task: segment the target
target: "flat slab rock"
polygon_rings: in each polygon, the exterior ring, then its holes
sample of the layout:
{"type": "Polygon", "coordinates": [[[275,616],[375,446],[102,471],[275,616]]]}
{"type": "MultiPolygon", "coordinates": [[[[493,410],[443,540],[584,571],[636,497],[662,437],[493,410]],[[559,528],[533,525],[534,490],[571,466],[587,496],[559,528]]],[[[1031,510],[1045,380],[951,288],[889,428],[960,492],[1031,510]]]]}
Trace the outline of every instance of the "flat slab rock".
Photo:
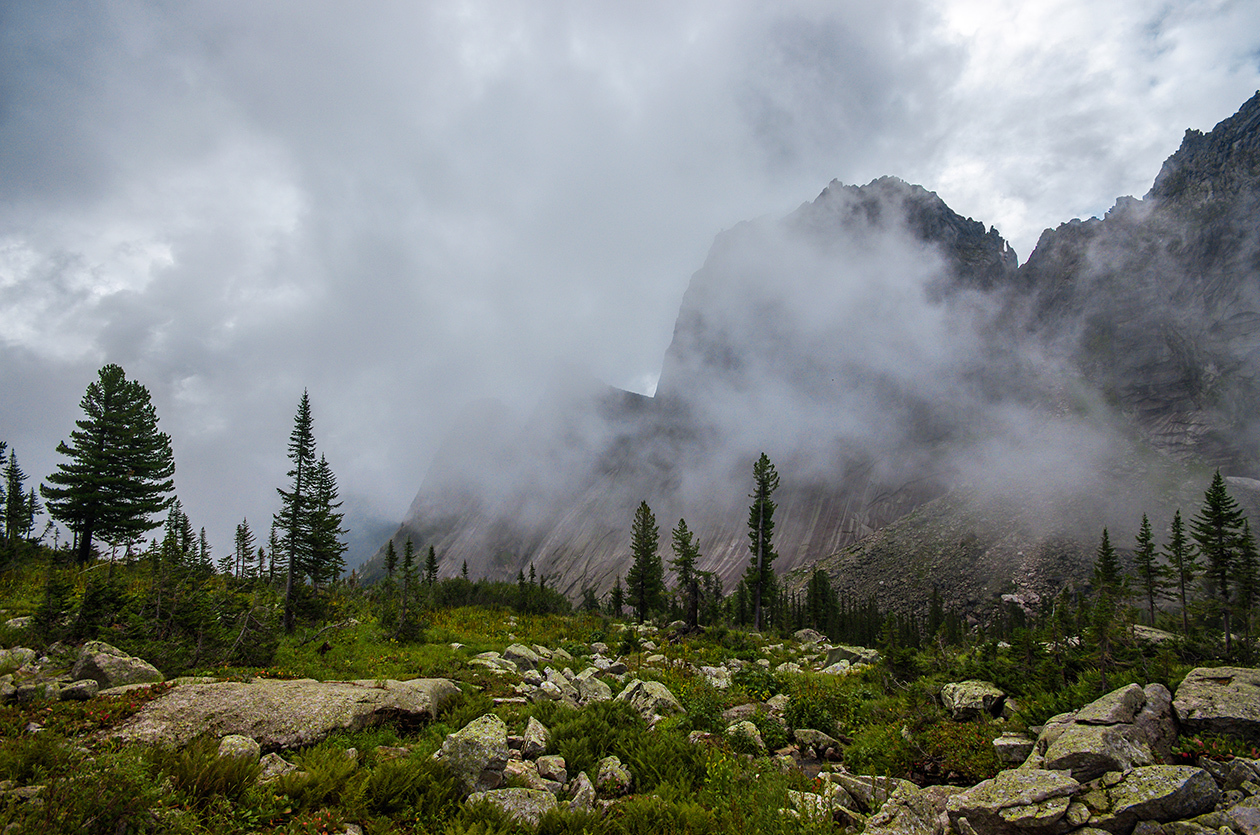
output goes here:
{"type": "Polygon", "coordinates": [[[435,713],[460,692],[454,682],[446,679],[382,680],[321,682],[310,679],[288,680],[259,679],[247,682],[222,682],[182,685],[145,705],[138,713],[106,734],[107,738],[147,744],[182,745],[202,733],[220,737],[235,734],[252,737],[266,750],[282,750],[312,744],[339,730],[355,730],[391,719],[432,719],[435,713]]]}
{"type": "Polygon", "coordinates": [[[1178,687],[1173,704],[1185,733],[1223,733],[1242,737],[1254,741],[1260,741],[1260,669],[1228,667],[1213,668],[1196,668],[1189,673],[1178,687]]]}

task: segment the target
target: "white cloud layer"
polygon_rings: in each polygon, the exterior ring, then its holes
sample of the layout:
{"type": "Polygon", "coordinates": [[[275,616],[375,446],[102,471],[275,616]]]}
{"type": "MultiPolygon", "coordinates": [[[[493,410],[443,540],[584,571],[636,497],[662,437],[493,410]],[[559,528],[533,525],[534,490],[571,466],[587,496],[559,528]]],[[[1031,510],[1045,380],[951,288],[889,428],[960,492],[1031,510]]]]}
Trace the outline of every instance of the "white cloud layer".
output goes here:
{"type": "Polygon", "coordinates": [[[785,214],[835,179],[858,184],[889,173],[936,191],[954,210],[998,227],[1025,260],[1043,227],[1105,211],[1119,194],[1143,194],[1186,128],[1209,129],[1260,88],[1260,7],[1251,2],[1087,3],[1083,0],[895,2],[526,3],[116,2],[4,4],[0,13],[0,432],[35,480],[51,473],[85,387],[101,364],[116,361],[149,387],[176,449],[178,490],[192,518],[224,550],[241,516],[263,530],[283,479],[285,443],[303,387],[311,391],[318,437],[356,517],[400,519],[438,443],[470,400],[493,396],[524,410],[557,369],[576,366],[616,385],[652,389],[684,289],[717,231],[749,217],[785,214]]]}

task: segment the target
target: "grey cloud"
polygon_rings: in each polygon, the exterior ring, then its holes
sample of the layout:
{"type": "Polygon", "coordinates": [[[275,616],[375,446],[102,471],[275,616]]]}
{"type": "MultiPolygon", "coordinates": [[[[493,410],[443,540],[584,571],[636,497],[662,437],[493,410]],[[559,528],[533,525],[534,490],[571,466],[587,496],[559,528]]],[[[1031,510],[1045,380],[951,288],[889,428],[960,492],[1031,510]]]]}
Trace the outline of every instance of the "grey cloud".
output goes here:
{"type": "MultiPolygon", "coordinates": [[[[658,3],[593,6],[558,4],[131,3],[6,4],[0,14],[0,358],[17,394],[0,429],[38,479],[56,466],[52,448],[70,430],[78,397],[97,365],[115,360],[153,390],[165,428],[175,438],[180,492],[193,518],[224,548],[239,517],[267,518],[284,471],[283,446],[300,391],[312,390],[317,437],[341,477],[342,491],[384,518],[399,518],[440,440],[474,399],[493,397],[526,412],[558,369],[573,364],[618,386],[655,378],[688,277],[703,261],[714,233],[750,217],[784,214],[834,177],[859,183],[886,172],[921,182],[959,210],[1014,230],[1024,256],[1039,230],[1084,207],[1110,204],[1118,184],[1147,180],[1187,126],[1210,127],[1258,84],[1247,4],[1171,7],[1144,46],[1116,42],[1115,75],[1076,75],[1051,43],[1012,84],[975,63],[992,31],[963,36],[950,28],[949,7],[920,3],[658,3]],[[1174,75],[1204,61],[1188,83],[1174,75]],[[1158,80],[1144,99],[1138,77],[1158,80]],[[1190,102],[1189,82],[1209,91],[1190,102]],[[52,397],[51,379],[72,389],[52,397]]],[[[1157,20],[1136,2],[1112,13],[1129,26],[1157,20]]]]}

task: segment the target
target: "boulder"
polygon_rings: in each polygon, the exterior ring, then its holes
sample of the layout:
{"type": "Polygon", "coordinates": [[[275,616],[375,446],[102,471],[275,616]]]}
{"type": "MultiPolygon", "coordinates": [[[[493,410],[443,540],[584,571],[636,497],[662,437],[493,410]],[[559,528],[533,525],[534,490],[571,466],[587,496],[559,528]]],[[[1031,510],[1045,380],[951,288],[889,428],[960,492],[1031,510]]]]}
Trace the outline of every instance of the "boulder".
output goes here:
{"type": "Polygon", "coordinates": [[[558,786],[551,781],[544,780],[539,773],[536,763],[529,760],[509,760],[505,765],[502,775],[504,781],[511,781],[519,786],[526,788],[548,791],[554,794],[557,793],[558,786]]]}
{"type": "Polygon", "coordinates": [[[0,649],[0,675],[9,674],[34,661],[37,656],[34,650],[26,647],[15,647],[8,649],[0,649]]]}
{"type": "Polygon", "coordinates": [[[1143,688],[1136,684],[1131,684],[1105,695],[1077,711],[1074,720],[1078,724],[1101,725],[1128,724],[1133,723],[1140,710],[1145,706],[1146,698],[1143,688]]]}
{"type": "Polygon", "coordinates": [[[217,752],[218,758],[227,757],[244,758],[254,762],[259,762],[261,757],[261,746],[257,741],[250,737],[234,734],[228,734],[221,739],[217,752]]]}
{"type": "Polygon", "coordinates": [[[501,783],[509,755],[506,724],[495,714],[486,714],[469,723],[461,730],[447,736],[436,756],[446,763],[466,791],[473,792],[482,792],[496,789],[501,783]]]}
{"type": "Polygon", "coordinates": [[[1000,772],[996,777],[982,782],[961,793],[951,796],[946,802],[946,812],[953,828],[959,832],[973,831],[978,835],[1013,835],[1021,829],[1044,829],[1052,826],[1066,815],[1072,797],[1083,789],[1079,782],[1061,771],[1038,769],[1019,769],[1000,772]]]}
{"type": "Polygon", "coordinates": [[[1192,734],[1204,733],[1233,735],[1255,742],[1260,740],[1260,669],[1228,667],[1213,668],[1197,668],[1191,671],[1177,688],[1173,705],[1183,733],[1192,734]]]}
{"type": "Polygon", "coordinates": [[[736,723],[728,727],[725,732],[727,737],[732,740],[743,740],[757,752],[763,754],[766,750],[766,746],[757,727],[752,722],[745,720],[736,723]]]}
{"type": "Polygon", "coordinates": [[[563,756],[556,755],[545,755],[539,757],[537,761],[537,769],[540,776],[545,779],[562,785],[568,782],[567,764],[563,756]]]}
{"type": "Polygon", "coordinates": [[[1163,684],[1153,683],[1144,688],[1145,704],[1134,719],[1134,724],[1141,729],[1158,761],[1166,763],[1171,761],[1173,748],[1176,743],[1178,735],[1178,726],[1172,703],[1172,694],[1163,684]]]}
{"type": "Polygon", "coordinates": [[[156,683],[163,681],[163,674],[145,660],[127,655],[116,648],[103,642],[90,641],[82,647],[71,673],[72,680],[94,679],[102,689],[134,684],[156,683]]]}
{"type": "Polygon", "coordinates": [[[1132,724],[1102,725],[1088,725],[1072,723],[1045,750],[1044,768],[1052,770],[1070,770],[1074,779],[1083,781],[1091,780],[1111,771],[1125,771],[1135,767],[1155,764],[1155,757],[1141,729],[1132,724]]]}
{"type": "Polygon", "coordinates": [[[518,643],[507,647],[502,654],[502,658],[512,663],[521,671],[538,669],[543,659],[532,649],[518,643]]]}
{"type": "Polygon", "coordinates": [[[258,782],[265,783],[273,781],[298,770],[296,765],[283,759],[279,754],[273,752],[262,756],[259,761],[260,767],[258,782]]]}
{"type": "Polygon", "coordinates": [[[868,819],[865,831],[866,835],[935,835],[937,824],[937,812],[931,801],[922,791],[910,784],[902,784],[896,788],[880,809],[868,819]]]}
{"type": "Polygon", "coordinates": [[[1003,763],[1009,765],[1017,765],[1024,762],[1035,749],[1035,741],[1023,733],[1013,732],[1005,732],[992,741],[993,746],[999,760],[1003,763]]]}
{"type": "Polygon", "coordinates": [[[534,759],[543,754],[549,741],[549,731],[538,719],[530,716],[522,738],[521,755],[528,759],[534,759]]]}
{"type": "Polygon", "coordinates": [[[57,697],[62,700],[69,700],[86,701],[95,697],[98,693],[100,688],[98,683],[94,680],[89,678],[71,682],[61,689],[57,697]]]}
{"type": "Polygon", "coordinates": [[[588,811],[594,808],[596,797],[596,789],[585,772],[579,772],[573,782],[572,791],[572,796],[569,807],[572,810],[588,811]]]}
{"type": "Polygon", "coordinates": [[[583,705],[595,702],[610,701],[613,697],[610,686],[601,680],[592,676],[584,678],[579,675],[573,682],[578,694],[578,702],[583,705]]]}
{"type": "Polygon", "coordinates": [[[868,664],[876,664],[880,659],[880,653],[876,650],[863,647],[844,645],[837,645],[828,650],[826,661],[823,667],[829,667],[840,661],[847,661],[851,664],[863,663],[868,664]]]}
{"type": "Polygon", "coordinates": [[[628,702],[646,721],[651,722],[658,717],[682,713],[684,709],[673,694],[662,683],[655,681],[643,681],[634,678],[614,700],[628,702]]]}
{"type": "Polygon", "coordinates": [[[633,783],[632,776],[628,770],[614,754],[600,760],[597,766],[597,776],[595,782],[596,789],[604,795],[614,797],[623,795],[629,792],[633,783]]]}
{"type": "Polygon", "coordinates": [[[732,684],[731,672],[724,667],[704,666],[700,666],[699,671],[709,685],[720,690],[725,690],[730,688],[732,684]]]}
{"type": "Polygon", "coordinates": [[[841,772],[832,772],[828,776],[831,783],[844,791],[855,803],[860,811],[868,813],[875,811],[903,784],[914,786],[908,781],[897,778],[879,776],[853,775],[841,772]]]}
{"type": "Polygon", "coordinates": [[[115,728],[105,732],[106,737],[144,744],[183,745],[201,732],[217,735],[239,734],[256,739],[265,750],[283,750],[314,744],[337,730],[356,730],[387,720],[399,718],[430,719],[460,692],[457,686],[447,679],[418,679],[402,682],[391,680],[367,680],[344,682],[320,682],[309,679],[289,680],[257,679],[247,682],[230,681],[179,686],[144,705],[136,714],[115,728]]]}
{"type": "Polygon", "coordinates": [[[475,792],[468,797],[466,802],[471,805],[486,803],[496,806],[517,822],[536,828],[542,816],[558,807],[556,797],[548,791],[524,788],[507,788],[503,789],[475,792]]]}
{"type": "Polygon", "coordinates": [[[821,633],[813,629],[807,628],[796,631],[792,636],[798,643],[810,645],[821,643],[825,640],[825,636],[821,633]]]}
{"type": "Polygon", "coordinates": [[[946,683],[941,690],[941,698],[946,709],[950,711],[955,721],[966,721],[995,716],[1000,713],[1006,694],[991,682],[978,680],[946,683]]]}
{"type": "Polygon", "coordinates": [[[1190,818],[1211,811],[1221,797],[1220,789],[1207,771],[1189,766],[1154,765],[1135,768],[1123,776],[1122,780],[1105,790],[1107,806],[1089,820],[1089,826],[1118,835],[1127,835],[1138,820],[1164,822],[1190,818]]]}

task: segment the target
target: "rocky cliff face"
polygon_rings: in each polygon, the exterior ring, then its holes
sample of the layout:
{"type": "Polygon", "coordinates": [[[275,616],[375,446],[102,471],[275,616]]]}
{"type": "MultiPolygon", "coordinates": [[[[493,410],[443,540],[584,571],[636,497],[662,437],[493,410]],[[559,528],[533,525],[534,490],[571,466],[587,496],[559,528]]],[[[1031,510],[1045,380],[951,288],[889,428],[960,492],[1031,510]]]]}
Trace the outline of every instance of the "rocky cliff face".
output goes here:
{"type": "Polygon", "coordinates": [[[1144,199],[1122,198],[1108,216],[1049,229],[1023,267],[996,231],[954,213],[933,193],[888,177],[858,188],[835,183],[783,220],[744,223],[720,235],[686,292],[655,398],[565,382],[523,427],[488,408],[476,410],[434,463],[397,537],[437,546],[443,575],[455,574],[466,560],[471,574],[511,578],[531,563],[564,591],[605,590],[629,567],[629,522],[640,499],[649,501],[665,534],[680,516],[698,533],[704,562],[732,588],[747,561],[745,521],[751,462],[765,450],[783,475],[776,531],[781,574],[823,558],[845,588],[904,602],[943,577],[960,605],[1023,587],[1044,592],[1082,573],[1102,524],[1133,530],[1141,514],[1195,502],[1203,465],[1223,465],[1250,475],[1260,338],[1260,250],[1256,245],[1258,97],[1208,135],[1190,132],[1144,199]]]}

